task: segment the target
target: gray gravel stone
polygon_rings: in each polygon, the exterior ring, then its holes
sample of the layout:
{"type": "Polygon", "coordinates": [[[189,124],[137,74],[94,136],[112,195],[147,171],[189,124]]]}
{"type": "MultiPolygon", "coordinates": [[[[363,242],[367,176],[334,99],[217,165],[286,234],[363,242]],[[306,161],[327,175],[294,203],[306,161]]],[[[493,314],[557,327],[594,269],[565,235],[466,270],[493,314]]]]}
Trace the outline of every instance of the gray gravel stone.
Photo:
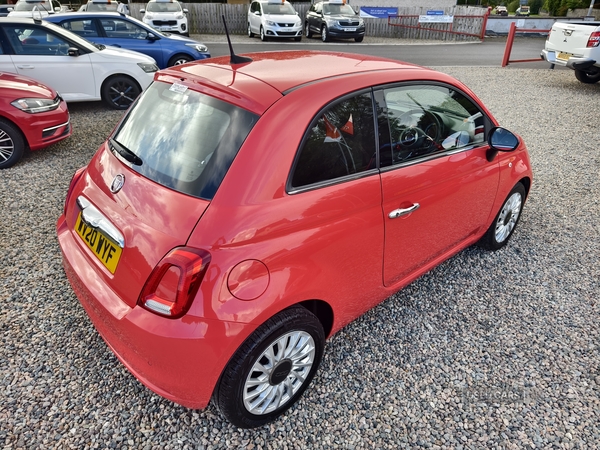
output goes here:
{"type": "Polygon", "coordinates": [[[122,115],[99,104],[70,104],[74,130],[72,138],[44,150],[29,154],[14,168],[0,172],[0,271],[0,446],[9,449],[25,448],[246,449],[390,449],[419,447],[441,449],[599,448],[600,440],[599,280],[600,276],[600,154],[598,150],[598,118],[600,114],[600,86],[577,83],[572,71],[445,67],[439,69],[457,77],[473,89],[503,125],[522,135],[531,152],[535,181],[518,228],[509,246],[493,254],[471,247],[438,267],[351,324],[328,341],[323,366],[297,406],[272,424],[252,431],[237,429],[225,422],[211,404],[205,411],[187,410],[153,394],[131,376],[106,347],[79,304],[63,274],[55,227],[72,173],[88,161],[122,115]]]}

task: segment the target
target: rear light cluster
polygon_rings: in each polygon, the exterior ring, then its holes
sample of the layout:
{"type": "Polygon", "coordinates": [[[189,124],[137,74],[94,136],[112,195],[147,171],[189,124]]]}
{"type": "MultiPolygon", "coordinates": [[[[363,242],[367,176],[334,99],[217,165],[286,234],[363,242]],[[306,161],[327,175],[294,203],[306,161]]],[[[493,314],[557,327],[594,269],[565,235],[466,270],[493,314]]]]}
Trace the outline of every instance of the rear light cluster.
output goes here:
{"type": "Polygon", "coordinates": [[[210,262],[210,254],[203,250],[187,247],[180,247],[172,250],[159,262],[150,275],[139,297],[138,304],[146,309],[160,315],[171,318],[178,318],[185,314],[189,309],[197,293],[202,280],[210,262]]]}
{"type": "Polygon", "coordinates": [[[588,40],[587,45],[588,48],[593,47],[598,47],[600,43],[600,31],[598,28],[597,31],[592,32],[588,40]]]}
{"type": "Polygon", "coordinates": [[[76,171],[71,180],[70,183],[65,200],[64,205],[63,212],[66,217],[67,211],[67,206],[69,202],[69,200],[75,186],[83,174],[87,166],[84,166],[76,171]]]}

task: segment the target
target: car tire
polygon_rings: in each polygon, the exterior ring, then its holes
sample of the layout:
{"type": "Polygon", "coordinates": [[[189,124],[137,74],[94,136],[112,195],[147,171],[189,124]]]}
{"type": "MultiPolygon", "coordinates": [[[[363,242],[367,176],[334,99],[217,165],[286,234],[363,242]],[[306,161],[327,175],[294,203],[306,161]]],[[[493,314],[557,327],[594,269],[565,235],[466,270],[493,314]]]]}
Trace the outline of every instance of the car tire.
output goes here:
{"type": "Polygon", "coordinates": [[[512,235],[517,225],[521,215],[526,196],[525,186],[519,181],[514,187],[509,194],[503,204],[499,212],[485,234],[478,243],[479,246],[488,250],[497,250],[505,246],[512,235]]]}
{"type": "Polygon", "coordinates": [[[19,129],[10,122],[0,119],[0,169],[5,169],[10,167],[17,163],[23,156],[25,149],[25,140],[19,129]]]}
{"type": "Polygon", "coordinates": [[[359,43],[363,41],[364,37],[362,36],[358,37],[357,37],[353,40],[355,40],[355,42],[359,43]]]}
{"type": "Polygon", "coordinates": [[[251,31],[251,27],[250,23],[248,23],[247,30],[247,34],[249,38],[252,38],[256,35],[251,31]]]}
{"type": "Polygon", "coordinates": [[[295,403],[309,385],[317,370],[322,358],[325,342],[325,337],[322,325],[316,316],[301,306],[293,306],[272,317],[256,329],[254,333],[243,343],[228,363],[216,387],[214,400],[221,413],[234,425],[241,428],[254,428],[270,422],[283,413],[295,403]]]}
{"type": "Polygon", "coordinates": [[[187,55],[179,54],[181,55],[176,55],[171,58],[168,63],[168,67],[173,66],[184,64],[193,60],[194,59],[187,55]]]}
{"type": "Polygon", "coordinates": [[[328,33],[328,30],[326,25],[323,25],[321,29],[321,38],[323,42],[329,42],[330,40],[328,33]]]}
{"type": "Polygon", "coordinates": [[[105,81],[102,87],[101,94],[102,98],[108,105],[114,109],[123,110],[127,109],[139,95],[141,92],[141,88],[134,79],[124,75],[117,75],[105,80],[105,81]]]}
{"type": "Polygon", "coordinates": [[[586,72],[582,70],[575,70],[575,75],[577,79],[578,80],[583,83],[589,84],[593,84],[599,81],[600,81],[600,70],[594,73],[592,73],[586,72]]]}
{"type": "Polygon", "coordinates": [[[261,25],[260,30],[260,37],[261,41],[265,42],[267,40],[267,36],[266,35],[263,27],[261,25]]]}
{"type": "Polygon", "coordinates": [[[306,22],[305,27],[305,34],[306,38],[312,38],[313,34],[310,28],[310,26],[308,22],[306,22]]]}

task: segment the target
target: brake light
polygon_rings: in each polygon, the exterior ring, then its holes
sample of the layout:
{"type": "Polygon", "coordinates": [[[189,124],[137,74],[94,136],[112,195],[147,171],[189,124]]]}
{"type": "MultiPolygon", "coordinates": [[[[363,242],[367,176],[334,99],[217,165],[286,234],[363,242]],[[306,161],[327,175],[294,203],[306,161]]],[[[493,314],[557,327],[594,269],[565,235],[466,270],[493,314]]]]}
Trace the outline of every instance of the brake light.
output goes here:
{"type": "Polygon", "coordinates": [[[138,304],[146,309],[163,316],[171,318],[179,318],[188,311],[201,283],[210,261],[210,254],[203,250],[187,247],[179,247],[172,250],[162,259],[149,276],[139,298],[138,304]]]}
{"type": "Polygon", "coordinates": [[[600,31],[595,31],[593,32],[592,32],[588,40],[587,45],[588,48],[593,47],[598,47],[600,43],[600,31]]]}
{"type": "Polygon", "coordinates": [[[69,202],[69,200],[75,186],[83,174],[87,166],[84,166],[76,171],[71,180],[69,186],[66,196],[63,209],[63,213],[66,217],[67,210],[67,206],[69,202]]]}

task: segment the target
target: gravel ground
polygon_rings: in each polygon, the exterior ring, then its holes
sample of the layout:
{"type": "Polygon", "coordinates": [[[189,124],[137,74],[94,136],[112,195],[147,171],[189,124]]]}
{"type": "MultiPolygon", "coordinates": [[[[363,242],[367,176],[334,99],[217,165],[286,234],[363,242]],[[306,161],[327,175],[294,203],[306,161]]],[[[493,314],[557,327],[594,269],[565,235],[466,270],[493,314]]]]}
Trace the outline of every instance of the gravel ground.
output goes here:
{"type": "Polygon", "coordinates": [[[0,268],[3,282],[0,288],[0,444],[6,449],[26,448],[289,449],[390,449],[416,447],[443,449],[600,448],[600,336],[599,332],[600,262],[600,157],[598,151],[598,118],[600,114],[600,85],[581,85],[570,71],[487,68],[440,68],[467,83],[485,102],[503,125],[522,135],[530,149],[536,179],[517,231],[507,248],[493,253],[470,247],[381,304],[329,340],[321,369],[298,405],[273,424],[254,430],[240,430],[224,422],[212,405],[205,411],[187,410],[153,394],[132,377],[106,347],[75,298],[62,271],[54,227],[73,171],[87,162],[122,114],[95,104],[71,104],[74,135],[66,141],[30,155],[14,168],[0,172],[1,201],[0,268]]]}

